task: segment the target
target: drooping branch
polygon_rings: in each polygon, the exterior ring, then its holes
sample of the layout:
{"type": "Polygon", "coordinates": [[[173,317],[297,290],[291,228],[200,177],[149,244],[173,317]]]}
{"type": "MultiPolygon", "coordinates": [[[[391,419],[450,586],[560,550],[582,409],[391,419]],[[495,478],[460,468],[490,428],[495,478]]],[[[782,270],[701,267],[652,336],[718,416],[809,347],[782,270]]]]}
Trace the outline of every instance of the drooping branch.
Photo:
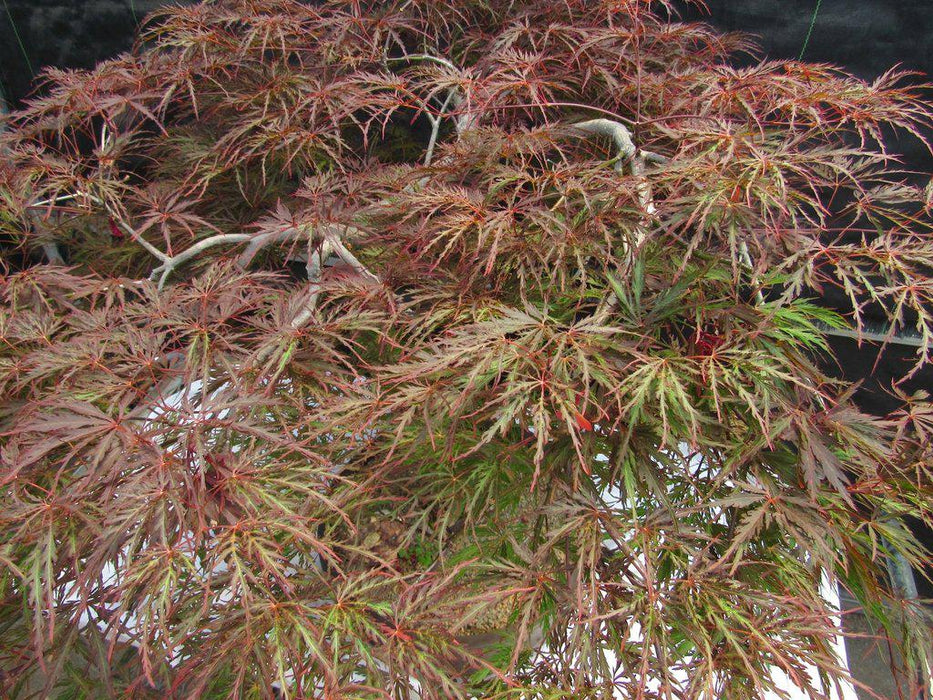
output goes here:
{"type": "Polygon", "coordinates": [[[455,126],[458,136],[477,127],[479,123],[479,114],[471,108],[469,95],[464,95],[460,93],[455,93],[452,104],[452,108],[458,115],[455,121],[455,126]]]}

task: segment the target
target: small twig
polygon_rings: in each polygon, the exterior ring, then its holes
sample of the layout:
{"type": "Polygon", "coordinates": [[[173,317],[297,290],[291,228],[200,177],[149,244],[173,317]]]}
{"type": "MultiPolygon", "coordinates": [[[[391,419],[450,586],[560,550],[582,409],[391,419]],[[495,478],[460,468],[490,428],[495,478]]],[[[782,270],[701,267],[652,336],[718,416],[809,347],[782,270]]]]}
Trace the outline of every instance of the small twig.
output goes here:
{"type": "Polygon", "coordinates": [[[116,212],[112,211],[108,205],[103,204],[105,210],[117,226],[125,230],[135,242],[142,246],[145,250],[158,259],[164,264],[170,261],[172,257],[159,250],[148,241],[131,226],[116,212]]]}
{"type": "Polygon", "coordinates": [[[438,137],[442,119],[448,107],[456,94],[454,90],[450,90],[446,98],[440,107],[438,115],[434,116],[429,114],[428,117],[432,125],[432,129],[424,159],[424,165],[429,166],[433,158],[433,155],[438,137]]]}
{"type": "Polygon", "coordinates": [[[817,0],[809,25],[805,38],[798,57],[798,61],[802,61],[807,48],[813,33],[821,7],[822,0],[817,0]]]}
{"type": "Polygon", "coordinates": [[[32,208],[39,207],[51,207],[67,201],[86,199],[102,208],[115,224],[129,234],[131,238],[142,246],[145,250],[165,264],[171,260],[171,256],[159,250],[138,233],[135,229],[126,222],[121,215],[106,202],[99,197],[88,192],[79,191],[72,194],[59,196],[34,203],[28,206],[32,208]]]}

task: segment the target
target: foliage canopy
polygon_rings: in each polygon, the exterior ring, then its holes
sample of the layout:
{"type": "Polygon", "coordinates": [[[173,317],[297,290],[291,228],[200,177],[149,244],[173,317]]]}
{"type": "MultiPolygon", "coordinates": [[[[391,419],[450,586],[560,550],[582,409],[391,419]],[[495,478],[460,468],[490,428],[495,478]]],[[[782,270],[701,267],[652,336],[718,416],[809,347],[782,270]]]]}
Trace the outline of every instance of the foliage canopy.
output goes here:
{"type": "Polygon", "coordinates": [[[8,268],[0,281],[0,477],[0,665],[17,697],[270,697],[426,697],[717,699],[759,698],[785,676],[818,699],[843,674],[831,649],[837,621],[818,591],[824,576],[841,582],[915,663],[927,657],[922,611],[893,598],[886,583],[885,554],[896,550],[918,565],[928,556],[897,518],[933,521],[929,438],[933,413],[923,397],[903,395],[905,410],[884,419],[858,412],[848,386],[821,370],[828,326],[859,326],[867,304],[921,334],[916,369],[930,363],[933,248],[923,192],[906,179],[882,141],[889,126],[922,136],[932,117],[923,89],[896,71],[868,84],[831,67],[788,61],[732,67],[744,39],[672,20],[666,1],[375,0],[311,5],[285,0],[232,0],[167,9],[149,23],[134,51],[86,71],[48,70],[45,91],[8,119],[0,184],[2,229],[44,262],[8,268]],[[829,286],[843,290],[852,312],[839,316],[813,301],[829,286]]]}

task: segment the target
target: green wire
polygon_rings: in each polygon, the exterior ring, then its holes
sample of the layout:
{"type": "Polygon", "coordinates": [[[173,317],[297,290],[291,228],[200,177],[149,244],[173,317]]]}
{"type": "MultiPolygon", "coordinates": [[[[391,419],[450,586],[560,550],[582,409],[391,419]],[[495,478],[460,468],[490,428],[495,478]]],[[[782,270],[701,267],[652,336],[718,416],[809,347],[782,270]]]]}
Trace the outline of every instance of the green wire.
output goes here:
{"type": "Polygon", "coordinates": [[[16,25],[6,0],[2,0],[8,18],[14,34],[31,75],[35,75],[35,71],[34,69],[16,25]]]}
{"type": "Polygon", "coordinates": [[[134,0],[130,0],[129,4],[134,21],[135,25],[139,26],[139,19],[136,12],[135,4],[134,0]]]}
{"type": "Polygon", "coordinates": [[[817,0],[816,4],[802,48],[799,55],[798,60],[802,60],[805,52],[807,48],[813,32],[821,6],[823,0],[817,0]]]}

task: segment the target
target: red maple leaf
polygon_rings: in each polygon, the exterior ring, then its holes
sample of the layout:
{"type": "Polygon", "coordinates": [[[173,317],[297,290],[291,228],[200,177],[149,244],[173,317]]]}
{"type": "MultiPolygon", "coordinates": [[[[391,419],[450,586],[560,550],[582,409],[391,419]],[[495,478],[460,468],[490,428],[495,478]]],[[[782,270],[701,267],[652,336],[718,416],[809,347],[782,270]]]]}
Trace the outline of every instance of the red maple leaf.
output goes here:
{"type": "Polygon", "coordinates": [[[113,217],[108,217],[108,224],[112,237],[117,240],[121,240],[125,238],[125,234],[121,231],[113,217]]]}
{"type": "Polygon", "coordinates": [[[593,431],[593,426],[592,422],[588,419],[580,412],[575,412],[575,418],[577,425],[581,432],[593,431]]]}

